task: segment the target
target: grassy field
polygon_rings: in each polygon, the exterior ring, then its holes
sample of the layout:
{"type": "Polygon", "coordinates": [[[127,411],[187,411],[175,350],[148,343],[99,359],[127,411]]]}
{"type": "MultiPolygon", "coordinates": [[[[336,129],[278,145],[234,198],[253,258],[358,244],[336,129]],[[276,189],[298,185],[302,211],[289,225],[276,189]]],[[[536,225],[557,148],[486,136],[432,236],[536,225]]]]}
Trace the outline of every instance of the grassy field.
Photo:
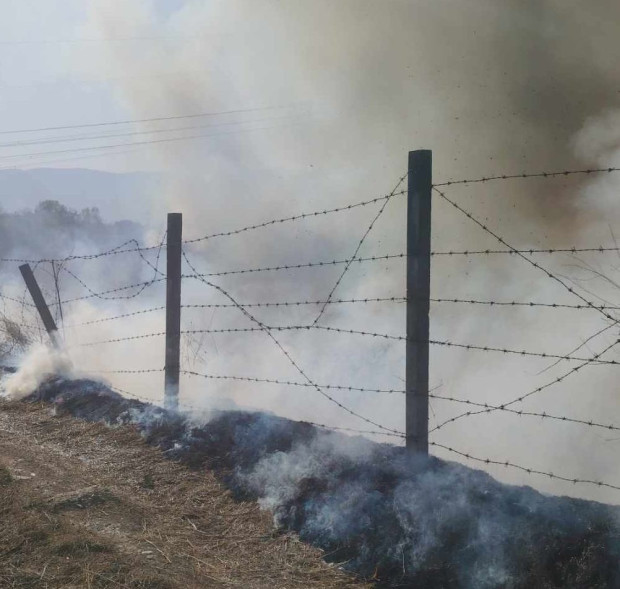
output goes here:
{"type": "Polygon", "coordinates": [[[195,472],[164,458],[159,451],[146,446],[133,428],[111,428],[66,417],[56,417],[49,406],[0,402],[0,587],[72,588],[119,587],[163,589],[236,586],[245,588],[360,587],[366,586],[321,560],[321,552],[299,542],[295,536],[274,534],[270,515],[260,511],[255,502],[236,503],[210,472],[195,472]]]}

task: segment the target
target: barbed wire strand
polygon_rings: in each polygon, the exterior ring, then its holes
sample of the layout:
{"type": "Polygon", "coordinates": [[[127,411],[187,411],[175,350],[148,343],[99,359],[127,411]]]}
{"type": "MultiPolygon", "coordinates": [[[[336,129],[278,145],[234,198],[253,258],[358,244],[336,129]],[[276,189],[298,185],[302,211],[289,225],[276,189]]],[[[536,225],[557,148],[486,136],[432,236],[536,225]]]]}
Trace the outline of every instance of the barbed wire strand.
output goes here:
{"type": "MultiPolygon", "coordinates": [[[[379,333],[317,325],[305,325],[271,326],[261,323],[261,327],[251,327],[208,329],[198,329],[182,330],[181,333],[186,335],[205,334],[250,333],[258,333],[267,329],[271,331],[306,331],[315,330],[357,335],[400,341],[415,341],[408,337],[379,333]]],[[[599,360],[581,357],[541,352],[534,352],[523,350],[518,350],[452,342],[445,340],[432,340],[428,342],[433,345],[459,348],[478,351],[502,353],[506,354],[572,361],[589,362],[605,365],[620,365],[620,361],[610,360],[599,360]]],[[[147,337],[161,334],[146,334],[120,340],[147,337]]],[[[90,346],[99,343],[112,343],[119,340],[107,340],[103,342],[93,342],[90,346]]]]}
{"type": "MultiPolygon", "coordinates": [[[[593,308],[587,305],[556,303],[547,303],[528,301],[501,301],[451,298],[431,298],[430,301],[434,303],[447,303],[462,304],[483,305],[499,307],[503,306],[518,307],[540,307],[558,309],[591,310],[593,308]]],[[[340,299],[307,301],[288,301],[272,302],[240,303],[240,305],[247,308],[256,307],[288,307],[325,304],[348,304],[382,302],[391,302],[404,303],[408,301],[407,297],[367,297],[352,299],[340,299]]],[[[232,304],[184,304],[181,308],[237,308],[232,304]]],[[[598,309],[609,310],[620,310],[620,306],[599,305],[598,309]]]]}
{"type": "MultiPolygon", "coordinates": [[[[375,422],[368,418],[363,416],[342,404],[323,390],[313,381],[272,333],[269,327],[265,325],[245,309],[239,305],[235,299],[226,291],[221,287],[202,278],[201,280],[207,285],[215,289],[222,294],[238,307],[241,312],[255,324],[259,326],[266,335],[270,338],[291,364],[307,382],[325,398],[332,403],[351,415],[369,424],[382,430],[397,434],[405,435],[403,433],[392,429],[375,422]]],[[[183,257],[190,268],[195,274],[199,273],[188,258],[187,252],[183,249],[183,257]]]]}
{"type": "MultiPolygon", "coordinates": [[[[580,310],[587,309],[591,310],[593,307],[589,305],[554,303],[545,303],[525,301],[524,302],[512,301],[501,301],[451,298],[431,298],[430,301],[436,303],[450,303],[461,304],[484,305],[499,307],[504,306],[543,307],[558,309],[573,309],[580,310]]],[[[606,310],[620,310],[620,306],[596,305],[597,309],[606,310]]]]}
{"type": "MultiPolygon", "coordinates": [[[[93,298],[102,298],[105,300],[126,300],[132,298],[132,296],[126,297],[111,297],[107,298],[100,296],[115,293],[146,285],[147,288],[155,284],[166,280],[166,278],[159,278],[157,279],[135,283],[112,289],[78,297],[64,300],[60,302],[63,304],[86,300],[93,298]]],[[[54,302],[47,305],[51,307],[56,305],[59,303],[54,302]]],[[[140,293],[144,290],[143,288],[140,293]]]]}
{"type": "MultiPolygon", "coordinates": [[[[620,247],[604,247],[599,245],[594,247],[585,247],[579,248],[575,246],[560,248],[539,248],[500,250],[487,249],[483,250],[443,250],[430,252],[431,257],[450,256],[458,256],[534,254],[583,253],[604,253],[620,251],[620,247]]],[[[159,249],[160,245],[142,247],[136,239],[130,239],[119,246],[106,251],[95,254],[68,256],[64,258],[23,259],[17,258],[0,258],[0,262],[23,263],[58,263],[79,260],[90,260],[112,255],[127,253],[138,253],[145,262],[152,268],[154,267],[151,262],[144,257],[144,253],[159,249]],[[121,249],[129,244],[135,244],[132,248],[121,249]]],[[[265,224],[247,227],[233,232],[222,233],[183,242],[190,243],[211,238],[250,230],[259,227],[286,221],[287,219],[272,220],[265,224]]],[[[406,252],[384,256],[376,256],[364,258],[354,258],[353,261],[370,261],[397,258],[407,258],[406,252]]],[[[305,263],[286,266],[270,267],[265,270],[306,267],[305,263]]],[[[339,264],[348,263],[351,258],[337,261],[327,261],[314,264],[319,265],[339,264]]],[[[378,198],[370,201],[336,210],[346,210],[364,204],[377,202],[378,198]]],[[[329,210],[303,215],[306,217],[333,212],[335,210],[329,210]]],[[[402,194],[405,192],[396,192],[394,196],[402,194]]],[[[389,197],[381,197],[381,201],[389,197]]],[[[243,270],[246,272],[255,270],[243,270]]],[[[299,217],[290,217],[294,219],[299,217]]]]}
{"type": "Polygon", "coordinates": [[[0,298],[4,300],[6,300],[30,307],[35,307],[35,305],[26,301],[11,297],[6,295],[1,295],[0,293],[0,298]]]}
{"type": "Polygon", "coordinates": [[[112,321],[155,312],[165,310],[166,308],[164,305],[159,307],[153,307],[115,316],[109,317],[72,324],[66,326],[66,328],[73,328],[108,322],[112,321]]]}
{"type": "MultiPolygon", "coordinates": [[[[588,365],[592,364],[593,360],[596,360],[620,343],[620,340],[616,340],[601,351],[596,354],[589,360],[579,365],[572,368],[566,372],[542,385],[508,402],[501,405],[501,407],[507,408],[551,387],[563,381],[588,365]]],[[[463,413],[447,420],[439,424],[429,431],[429,434],[463,418],[482,413],[490,413],[495,410],[488,411],[484,411],[463,413]]]]}
{"type": "Polygon", "coordinates": [[[519,470],[531,474],[542,475],[549,478],[577,484],[587,484],[619,490],[620,486],[587,479],[572,478],[521,466],[507,461],[500,461],[487,458],[480,458],[439,443],[429,441],[429,445],[446,450],[447,451],[456,454],[469,460],[490,465],[496,465],[519,470]]]}
{"type": "MultiPolygon", "coordinates": [[[[397,253],[393,254],[378,255],[363,257],[354,257],[345,259],[329,260],[272,266],[221,271],[196,275],[191,274],[182,276],[185,278],[210,277],[224,276],[238,274],[256,273],[272,271],[279,271],[306,268],[332,266],[345,264],[350,267],[354,263],[370,262],[394,259],[404,259],[408,257],[408,253],[397,253]]],[[[450,256],[463,255],[468,256],[494,254],[524,254],[569,252],[573,253],[582,252],[619,252],[620,248],[599,248],[578,249],[546,250],[506,250],[462,251],[431,252],[431,256],[450,256]]],[[[327,301],[331,301],[328,296],[327,301]]]]}
{"type": "Polygon", "coordinates": [[[229,231],[210,234],[205,235],[201,237],[183,241],[184,244],[191,244],[215,238],[234,235],[241,233],[287,222],[296,221],[319,216],[346,211],[360,207],[364,207],[382,201],[389,201],[393,196],[404,195],[406,191],[395,192],[396,190],[386,195],[336,208],[320,210],[282,218],[275,219],[229,231]]]}
{"type": "MultiPolygon", "coordinates": [[[[447,303],[481,305],[500,307],[504,306],[517,307],[540,307],[558,309],[591,310],[593,308],[587,305],[556,303],[547,303],[528,301],[501,301],[451,298],[431,298],[430,301],[434,303],[447,303]]],[[[408,301],[407,297],[367,297],[367,298],[322,300],[307,301],[288,301],[274,302],[240,303],[240,305],[247,308],[256,307],[289,307],[325,304],[348,304],[382,302],[391,302],[404,303],[408,301]]],[[[184,304],[181,308],[236,308],[231,304],[184,304]]],[[[598,309],[609,310],[620,310],[620,306],[598,305],[598,309]]]]}
{"type": "Polygon", "coordinates": [[[487,403],[477,402],[435,394],[428,394],[431,398],[485,409],[480,413],[487,413],[493,411],[498,411],[507,412],[519,416],[524,416],[555,420],[567,423],[571,423],[610,430],[620,431],[620,427],[611,424],[607,425],[593,420],[585,420],[555,415],[544,412],[543,413],[523,410],[512,409],[503,405],[494,405],[487,403]]]}
{"type": "MultiPolygon", "coordinates": [[[[387,206],[387,205],[391,199],[396,193],[409,174],[407,171],[400,179],[392,191],[387,197],[385,201],[382,205],[379,210],[362,236],[353,254],[343,270],[343,271],[336,281],[327,298],[327,302],[331,300],[335,292],[344,278],[353,262],[356,258],[363,244],[387,206]]],[[[328,304],[326,302],[321,308],[317,316],[313,321],[313,325],[317,325],[324,314],[328,304]]],[[[401,191],[401,193],[405,193],[407,191],[401,191]]]]}
{"type": "Polygon", "coordinates": [[[164,336],[167,335],[165,331],[161,332],[155,332],[130,336],[97,341],[77,344],[77,347],[91,347],[100,345],[125,342],[164,336]]]}
{"type": "MultiPolygon", "coordinates": [[[[503,405],[493,405],[461,399],[433,393],[429,393],[430,398],[478,407],[488,410],[497,410],[511,413],[520,416],[524,416],[544,418],[610,430],[620,430],[620,427],[596,422],[592,420],[583,420],[568,417],[536,412],[511,409],[503,405]]],[[[275,384],[288,386],[305,387],[312,386],[307,383],[270,379],[264,379],[248,377],[213,375],[209,375],[193,371],[181,370],[183,374],[194,376],[206,379],[244,381],[249,382],[275,384]]],[[[332,385],[320,384],[321,388],[360,392],[384,393],[389,394],[397,393],[406,394],[406,389],[375,389],[338,385],[332,385]]],[[[157,373],[164,369],[156,369],[157,373]]],[[[145,371],[131,371],[132,373],[145,371]]]]}
{"type": "Polygon", "coordinates": [[[620,247],[608,247],[598,246],[596,247],[578,248],[574,246],[569,248],[541,248],[537,249],[533,248],[527,249],[496,250],[488,249],[484,250],[438,251],[431,251],[430,255],[435,257],[440,256],[463,256],[486,255],[498,255],[505,254],[509,255],[524,254],[547,254],[568,253],[572,254],[581,253],[599,253],[616,252],[620,251],[620,247]]]}
{"type": "Polygon", "coordinates": [[[345,264],[349,266],[356,262],[360,263],[364,262],[379,261],[400,258],[405,258],[406,254],[400,253],[398,254],[391,254],[361,258],[351,258],[339,260],[332,260],[313,262],[294,264],[241,269],[199,274],[184,274],[181,278],[197,278],[226,276],[230,275],[241,274],[256,273],[272,271],[279,271],[306,268],[319,267],[325,267],[345,264]]]}
{"type": "MultiPolygon", "coordinates": [[[[155,264],[151,264],[144,257],[140,248],[138,248],[138,252],[142,260],[146,262],[153,270],[153,276],[151,280],[144,282],[138,290],[130,295],[114,297],[103,296],[103,293],[99,293],[86,284],[86,283],[67,267],[63,265],[62,269],[72,277],[83,287],[89,292],[92,298],[98,298],[102,300],[126,300],[136,298],[147,288],[153,284],[157,279],[158,274],[165,278],[165,276],[159,269],[159,264],[161,253],[165,240],[167,232],[165,232],[159,244],[156,257],[155,264]]],[[[60,301],[56,304],[61,305],[63,301],[60,301]]]]}
{"type": "MultiPolygon", "coordinates": [[[[191,376],[212,380],[228,380],[257,383],[263,383],[310,388],[314,386],[307,382],[249,377],[224,375],[210,375],[193,371],[185,370],[181,370],[182,373],[191,376]]],[[[384,393],[388,394],[397,393],[405,394],[406,390],[392,389],[379,389],[365,388],[341,385],[317,384],[323,389],[361,392],[384,393]]]]}
{"type": "MultiPolygon", "coordinates": [[[[241,307],[248,308],[275,307],[292,307],[317,305],[326,304],[349,304],[383,302],[395,302],[402,303],[407,301],[406,297],[380,297],[376,298],[368,297],[369,298],[347,299],[333,299],[330,301],[323,300],[307,301],[290,301],[274,302],[252,303],[239,303],[241,307]]],[[[236,308],[236,305],[223,303],[224,304],[187,304],[180,306],[183,308],[194,309],[209,308],[236,308]]]]}
{"type": "MultiPolygon", "coordinates": [[[[331,209],[324,209],[283,218],[278,218],[229,231],[210,234],[183,241],[186,245],[220,237],[229,236],[273,225],[316,217],[329,214],[347,211],[356,208],[367,206],[382,201],[386,201],[395,196],[406,194],[405,190],[370,199],[331,209]]],[[[158,245],[152,246],[127,248],[128,245],[138,243],[136,239],[131,239],[109,250],[81,255],[73,255],[60,258],[27,259],[23,258],[0,258],[0,262],[22,263],[53,262],[61,262],[77,260],[91,260],[107,256],[138,252],[145,252],[158,249],[158,245]]]]}
{"type": "MultiPolygon", "coordinates": [[[[28,263],[32,264],[43,263],[49,263],[53,262],[58,263],[76,260],[89,260],[127,252],[135,252],[139,248],[121,249],[137,240],[133,239],[130,239],[115,247],[98,253],[82,255],[72,255],[61,258],[46,258],[36,259],[14,258],[0,258],[0,262],[15,263],[28,263]]],[[[158,245],[145,248],[140,248],[142,252],[145,251],[158,248],[158,245]]]]}
{"type": "MultiPolygon", "coordinates": [[[[512,409],[503,405],[496,405],[452,397],[433,393],[429,393],[430,398],[485,409],[481,413],[496,411],[506,412],[521,417],[531,417],[558,421],[603,429],[610,431],[620,431],[620,427],[612,424],[606,424],[592,420],[587,420],[531,411],[512,409]]],[[[307,388],[313,386],[308,383],[270,379],[264,379],[248,377],[211,375],[181,369],[181,374],[199,377],[205,379],[243,381],[257,383],[268,383],[307,388]]],[[[85,373],[138,375],[164,372],[165,368],[155,368],[152,369],[109,370],[85,369],[85,373]]],[[[406,394],[406,390],[368,389],[337,385],[328,385],[320,384],[321,388],[355,391],[390,393],[396,392],[406,394]]],[[[382,433],[380,432],[365,432],[369,433],[382,433]]]]}
{"type": "Polygon", "coordinates": [[[599,173],[610,173],[620,171],[620,168],[614,167],[587,169],[577,170],[570,170],[551,172],[525,173],[508,175],[500,175],[485,177],[474,179],[467,179],[451,181],[447,181],[440,183],[434,185],[436,186],[448,186],[462,184],[472,184],[481,183],[498,180],[519,179],[530,178],[549,178],[562,176],[579,175],[585,175],[599,173]]]}
{"type": "MultiPolygon", "coordinates": [[[[232,235],[276,224],[304,219],[321,215],[345,211],[355,208],[369,205],[382,200],[389,200],[392,196],[403,195],[408,191],[403,190],[372,199],[355,203],[348,205],[331,209],[326,209],[283,218],[276,219],[226,232],[210,234],[197,238],[184,241],[184,243],[189,244],[218,237],[232,235]]],[[[136,239],[131,239],[109,250],[83,255],[73,255],[60,258],[27,259],[23,258],[0,258],[0,262],[30,263],[45,262],[61,262],[81,259],[88,260],[106,256],[139,251],[144,252],[158,248],[158,246],[138,247],[123,249],[127,244],[136,243],[136,239]]],[[[574,174],[589,174],[601,172],[617,172],[620,168],[610,168],[563,171],[559,172],[492,176],[475,179],[443,182],[435,184],[434,188],[459,184],[477,183],[495,180],[503,180],[515,178],[525,178],[563,176],[574,174]]],[[[573,247],[566,251],[573,252],[573,247]]],[[[600,247],[595,249],[600,252],[600,247]]]]}
{"type": "MultiPolygon", "coordinates": [[[[604,310],[598,307],[571,287],[558,277],[542,266],[521,253],[508,243],[496,233],[490,229],[483,223],[462,207],[447,197],[444,192],[433,186],[433,190],[441,196],[446,201],[498,241],[504,246],[516,252],[515,253],[529,264],[541,271],[549,278],[561,285],[570,293],[577,297],[589,307],[599,312],[607,319],[611,320],[613,324],[617,324],[618,320],[604,310]]],[[[609,346],[602,353],[594,355],[591,360],[575,368],[579,370],[582,366],[590,364],[593,360],[597,360],[603,353],[617,344],[617,341],[609,346]]],[[[524,400],[523,398],[514,399],[514,403],[524,400]]],[[[458,418],[467,416],[463,414],[458,418]]],[[[573,374],[573,370],[567,374],[573,374]]],[[[539,391],[535,390],[532,394],[539,391]]],[[[456,419],[451,420],[451,422],[455,421],[456,419]]],[[[441,423],[438,427],[442,427],[441,423]]],[[[564,378],[565,376],[559,377],[564,378]]]]}
{"type": "MultiPolygon", "coordinates": [[[[290,420],[296,423],[308,425],[318,428],[332,431],[353,433],[360,434],[379,435],[403,438],[404,434],[392,433],[383,431],[367,430],[328,425],[306,420],[290,420]]],[[[157,404],[152,400],[135,394],[115,386],[106,385],[111,389],[120,394],[128,396],[140,401],[151,404],[157,404]]],[[[197,411],[202,411],[205,409],[182,401],[180,406],[197,411]]]]}
{"type": "Polygon", "coordinates": [[[528,263],[542,272],[549,278],[561,285],[569,292],[580,299],[591,308],[600,312],[609,320],[616,321],[614,317],[602,310],[567,284],[561,279],[539,264],[530,259],[525,255],[505,241],[505,240],[466,210],[446,196],[446,194],[433,185],[433,190],[436,192],[446,201],[498,241],[503,245],[513,251],[520,257],[528,263]]]}
{"type": "MultiPolygon", "coordinates": [[[[584,347],[590,342],[594,339],[613,328],[618,324],[616,323],[612,323],[595,332],[587,338],[580,344],[567,353],[571,355],[577,352],[584,347]]],[[[556,366],[561,360],[558,359],[554,362],[545,368],[542,372],[545,372],[556,366]]]]}
{"type": "Polygon", "coordinates": [[[159,262],[162,250],[165,245],[167,234],[167,229],[163,233],[162,239],[157,249],[157,253],[156,257],[155,264],[152,264],[144,255],[144,251],[136,239],[135,243],[138,254],[143,261],[150,267],[154,270],[155,274],[159,274],[160,276],[165,278],[166,274],[159,270],[159,262]]]}

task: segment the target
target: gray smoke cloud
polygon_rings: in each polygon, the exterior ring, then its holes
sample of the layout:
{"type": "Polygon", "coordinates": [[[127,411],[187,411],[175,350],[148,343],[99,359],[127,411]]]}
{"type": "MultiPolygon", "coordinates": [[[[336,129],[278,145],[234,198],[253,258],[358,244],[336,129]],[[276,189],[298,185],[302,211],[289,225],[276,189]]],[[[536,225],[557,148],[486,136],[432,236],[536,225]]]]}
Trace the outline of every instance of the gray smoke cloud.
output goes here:
{"type": "MultiPolygon", "coordinates": [[[[81,77],[118,78],[111,90],[136,119],[165,114],[275,107],[272,111],[236,113],[213,119],[229,126],[209,139],[147,145],[137,161],[167,174],[142,221],[157,228],[167,210],[184,211],[186,237],[221,232],[272,218],[337,206],[388,193],[405,170],[408,149],[433,148],[436,180],[617,164],[617,88],[614,62],[620,6],[605,0],[593,6],[563,1],[352,1],[296,0],[285,5],[274,0],[188,1],[165,10],[149,0],[128,0],[121,5],[97,0],[87,3],[83,37],[150,37],[150,44],[111,43],[89,53],[87,61],[74,53],[69,66],[81,77]]],[[[492,183],[450,189],[450,195],[518,248],[613,244],[609,223],[617,182],[611,175],[595,180],[576,177],[492,183]]],[[[495,414],[460,421],[437,433],[437,439],[479,454],[594,479],[619,477],[612,444],[592,430],[495,414]]],[[[347,258],[353,251],[375,210],[366,209],[204,242],[187,250],[199,269],[206,272],[347,258]]],[[[534,351],[568,352],[601,327],[596,314],[434,305],[432,314],[433,338],[534,351]]],[[[403,388],[404,346],[350,336],[285,333],[277,336],[316,381],[374,388],[403,388]]],[[[431,383],[440,393],[498,405],[561,375],[568,363],[547,370],[548,362],[433,348],[431,383]]],[[[435,297],[579,302],[519,259],[485,258],[434,258],[432,287],[435,297]]],[[[188,359],[201,356],[193,365],[212,373],[301,380],[300,376],[262,334],[221,334],[186,342],[188,359]]],[[[309,390],[194,380],[183,381],[186,398],[201,404],[216,394],[291,417],[353,427],[364,425],[309,390]]],[[[321,299],[327,295],[341,271],[337,268],[226,276],[213,279],[242,302],[321,299]]],[[[564,387],[531,398],[528,408],[607,421],[617,410],[612,372],[597,365],[572,376],[564,387]]],[[[404,267],[399,260],[355,265],[335,295],[343,298],[404,295],[404,267]]],[[[434,250],[494,248],[499,245],[437,197],[434,203],[434,250]]],[[[403,335],[403,305],[335,306],[325,314],[324,324],[403,335]]],[[[372,232],[360,256],[404,252],[404,199],[396,196],[372,232]]],[[[604,299],[617,300],[617,292],[576,265],[612,272],[613,268],[595,255],[536,259],[604,299]]],[[[119,346],[84,357],[84,365],[128,369],[162,365],[160,342],[144,341],[140,348],[119,346]]],[[[336,399],[392,428],[403,429],[403,397],[337,392],[336,399]]],[[[184,312],[185,324],[197,329],[252,326],[236,309],[184,312]]],[[[90,331],[96,339],[156,330],[162,317],[150,317],[90,331]]],[[[260,310],[260,320],[274,325],[311,322],[317,309],[260,310]]],[[[199,281],[184,282],[185,303],[229,302],[199,281]]],[[[154,398],[162,383],[146,377],[113,381],[154,398]]],[[[444,402],[433,401],[432,423],[440,423],[460,410],[444,402]]],[[[536,479],[541,490],[573,492],[571,488],[536,479]]],[[[599,351],[616,336],[613,330],[591,349],[599,351]]],[[[590,496],[617,502],[615,495],[595,490],[590,496]]],[[[522,480],[502,471],[493,471],[508,480],[522,480]]]]}
{"type": "Polygon", "coordinates": [[[207,423],[132,400],[127,400],[94,381],[52,378],[36,389],[26,401],[51,403],[56,412],[111,425],[134,424],[148,443],[161,449],[168,458],[197,469],[208,465],[239,500],[254,498],[273,511],[275,523],[281,530],[297,532],[302,540],[322,548],[325,559],[376,583],[378,587],[472,588],[587,587],[614,587],[619,579],[618,507],[560,497],[547,497],[527,487],[503,485],[482,472],[460,465],[422,456],[412,457],[404,449],[329,432],[260,412],[215,412],[207,423]]]}

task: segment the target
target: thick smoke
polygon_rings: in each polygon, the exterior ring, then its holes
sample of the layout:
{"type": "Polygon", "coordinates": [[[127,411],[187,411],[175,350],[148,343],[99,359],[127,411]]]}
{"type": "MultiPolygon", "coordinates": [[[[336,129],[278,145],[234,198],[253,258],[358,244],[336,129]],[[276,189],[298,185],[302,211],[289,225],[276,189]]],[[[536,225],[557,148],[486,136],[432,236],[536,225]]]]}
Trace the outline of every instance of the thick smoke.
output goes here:
{"type": "MultiPolygon", "coordinates": [[[[224,126],[225,133],[198,141],[163,143],[142,148],[135,165],[167,173],[154,197],[149,227],[159,228],[165,210],[184,211],[186,237],[215,233],[277,217],[346,204],[389,192],[403,173],[408,149],[433,148],[436,180],[612,164],[616,157],[614,109],[618,106],[615,57],[620,7],[610,0],[592,6],[557,0],[491,2],[487,0],[399,1],[327,0],[227,0],[168,3],[134,0],[117,3],[94,0],[87,4],[80,38],[148,38],[148,43],[103,43],[71,56],[71,74],[86,78],[117,78],[110,89],[134,118],[266,107],[274,108],[205,119],[224,126]]],[[[517,247],[613,245],[614,228],[607,227],[614,210],[617,181],[610,175],[595,181],[576,177],[478,185],[450,189],[450,195],[517,247]]],[[[438,432],[435,438],[475,454],[586,478],[620,481],[615,446],[606,435],[567,424],[495,414],[459,421],[438,432]]],[[[187,249],[199,270],[206,272],[346,258],[351,254],[376,210],[366,209],[204,242],[187,249]]],[[[432,339],[566,354],[602,327],[595,313],[433,305],[432,339]]],[[[316,382],[386,389],[403,389],[404,357],[402,344],[354,337],[289,332],[277,335],[316,382]]],[[[432,347],[431,382],[437,393],[499,405],[559,376],[569,368],[566,362],[548,370],[548,362],[432,347]]],[[[433,295],[438,298],[465,298],[573,303],[580,302],[514,257],[433,259],[433,295]]],[[[263,334],[223,334],[184,339],[184,366],[215,374],[303,380],[263,334]]],[[[309,389],[184,379],[182,391],[193,403],[207,404],[213,395],[227,396],[239,403],[269,409],[288,417],[353,427],[364,425],[309,389]]],[[[154,314],[64,333],[73,358],[81,368],[100,370],[161,368],[163,342],[149,339],[101,348],[80,348],[76,344],[163,330],[163,316],[154,314]]],[[[618,412],[613,371],[594,365],[528,401],[527,408],[606,422],[618,412]]],[[[323,299],[332,288],[342,267],[218,277],[213,280],[243,302],[323,299]]],[[[398,260],[354,266],[335,294],[343,298],[403,296],[404,268],[398,260]]],[[[434,203],[433,249],[446,250],[497,248],[498,244],[436,197],[434,203]]],[[[404,335],[404,306],[371,304],[364,306],[330,306],[324,324],[404,335]]],[[[592,276],[592,271],[613,272],[612,263],[594,255],[535,259],[572,281],[589,297],[618,301],[617,290],[592,276]]],[[[404,252],[404,199],[391,202],[360,252],[360,256],[404,252]]],[[[334,392],[339,401],[393,429],[403,429],[403,396],[334,392]]],[[[163,302],[163,291],[154,286],[148,301],[87,301],[66,307],[66,322],[74,324],[163,302]]],[[[184,310],[184,326],[197,329],[253,326],[236,309],[184,310]]],[[[257,309],[261,322],[278,325],[312,322],[318,308],[257,309]]],[[[110,378],[115,385],[154,398],[161,394],[161,374],[110,378]]],[[[204,284],[185,279],[183,298],[186,304],[230,303],[204,284]]],[[[125,264],[143,264],[135,257],[104,267],[98,290],[121,286],[125,264]]],[[[459,412],[461,407],[435,400],[431,409],[432,426],[459,412]]],[[[544,490],[579,493],[579,489],[533,479],[544,490]]],[[[587,351],[594,354],[616,338],[612,329],[587,351]]],[[[596,489],[590,496],[617,502],[617,496],[596,489]]]]}
{"type": "Polygon", "coordinates": [[[21,359],[19,370],[6,376],[2,384],[3,390],[0,394],[12,400],[19,400],[23,399],[52,377],[62,376],[68,378],[75,375],[71,360],[65,351],[54,349],[47,345],[38,343],[31,346],[21,359]]]}
{"type": "Polygon", "coordinates": [[[544,496],[530,488],[502,485],[484,473],[433,458],[411,457],[404,449],[338,434],[321,432],[310,426],[263,413],[239,412],[214,413],[206,424],[135,401],[127,400],[94,381],[71,381],[55,378],[42,385],[29,400],[52,402],[56,409],[88,420],[119,424],[135,423],[148,442],[161,448],[167,456],[196,468],[207,466],[214,469],[239,498],[256,498],[273,512],[279,529],[297,531],[302,539],[324,549],[327,559],[382,586],[479,589],[546,587],[616,587],[620,581],[618,527],[619,509],[591,502],[544,496]]]}
{"type": "MultiPolygon", "coordinates": [[[[141,239],[143,230],[138,223],[127,221],[104,222],[96,208],[89,208],[78,211],[68,208],[56,200],[46,200],[38,204],[35,209],[10,213],[0,212],[0,257],[34,259],[49,258],[62,258],[86,252],[93,253],[118,246],[121,242],[131,239],[141,239]]],[[[14,269],[4,265],[5,271],[14,269]]]]}
{"type": "MultiPolygon", "coordinates": [[[[150,280],[155,272],[145,261],[154,262],[156,250],[144,253],[142,260],[137,253],[106,256],[87,261],[66,259],[74,255],[93,254],[120,248],[132,249],[149,243],[155,236],[136,222],[128,221],[107,222],[102,220],[97,209],[90,208],[79,211],[68,208],[57,201],[49,200],[40,203],[35,209],[9,213],[0,213],[0,257],[6,260],[0,264],[2,283],[1,301],[2,341],[0,349],[3,363],[15,363],[30,343],[47,342],[47,337],[18,269],[23,262],[30,259],[36,277],[63,337],[71,344],[74,339],[70,324],[96,319],[119,309],[119,300],[106,299],[115,295],[92,296],[96,292],[150,280]],[[71,303],[65,302],[74,298],[82,299],[71,303]]],[[[66,362],[46,356],[44,348],[38,345],[21,362],[26,373],[26,382],[30,382],[31,375],[45,373],[47,367],[56,367],[66,362]]],[[[121,291],[122,296],[130,296],[141,287],[121,291]]],[[[150,293],[147,288],[142,294],[143,304],[149,300],[150,293]]]]}

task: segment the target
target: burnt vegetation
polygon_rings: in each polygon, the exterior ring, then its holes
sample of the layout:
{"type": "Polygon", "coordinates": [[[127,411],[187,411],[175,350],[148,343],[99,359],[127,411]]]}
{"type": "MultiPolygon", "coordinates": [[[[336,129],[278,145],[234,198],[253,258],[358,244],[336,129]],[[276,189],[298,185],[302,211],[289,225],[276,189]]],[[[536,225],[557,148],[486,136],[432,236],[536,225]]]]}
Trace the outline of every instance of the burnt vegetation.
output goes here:
{"type": "Polygon", "coordinates": [[[620,539],[617,508],[594,502],[542,495],[530,488],[502,485],[483,472],[436,459],[413,459],[401,448],[321,431],[309,425],[261,413],[219,412],[203,423],[135,400],[128,400],[91,380],[68,381],[56,378],[42,385],[28,401],[54,403],[56,410],[87,420],[136,426],[148,443],[162,449],[166,456],[195,469],[211,468],[239,500],[256,499],[273,511],[275,523],[281,531],[296,531],[301,539],[322,549],[328,561],[342,564],[345,569],[385,587],[542,588],[615,587],[620,585],[620,539]]]}

